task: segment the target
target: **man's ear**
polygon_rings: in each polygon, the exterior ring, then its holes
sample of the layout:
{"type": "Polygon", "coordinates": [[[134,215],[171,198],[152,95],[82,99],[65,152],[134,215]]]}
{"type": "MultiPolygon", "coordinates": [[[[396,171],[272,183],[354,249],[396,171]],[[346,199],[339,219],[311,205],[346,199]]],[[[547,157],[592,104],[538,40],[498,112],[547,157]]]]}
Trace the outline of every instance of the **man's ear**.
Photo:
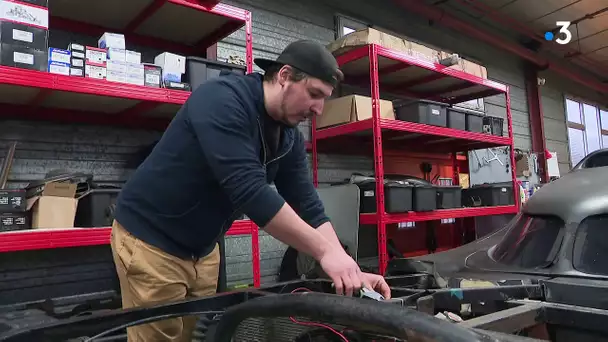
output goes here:
{"type": "Polygon", "coordinates": [[[292,75],[293,70],[290,66],[286,65],[284,65],[279,71],[277,74],[279,85],[284,86],[288,80],[289,80],[292,75]]]}

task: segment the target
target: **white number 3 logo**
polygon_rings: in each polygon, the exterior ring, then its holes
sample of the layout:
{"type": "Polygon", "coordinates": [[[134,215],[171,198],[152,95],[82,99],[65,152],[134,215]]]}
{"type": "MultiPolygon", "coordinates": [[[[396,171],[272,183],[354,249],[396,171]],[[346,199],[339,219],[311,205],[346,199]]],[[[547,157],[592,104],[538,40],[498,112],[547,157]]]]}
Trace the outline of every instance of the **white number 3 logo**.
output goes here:
{"type": "Polygon", "coordinates": [[[567,21],[557,21],[556,24],[560,28],[559,33],[563,34],[555,40],[556,43],[564,45],[564,44],[568,44],[571,40],[572,38],[572,34],[569,29],[568,29],[571,24],[571,22],[567,21]]]}

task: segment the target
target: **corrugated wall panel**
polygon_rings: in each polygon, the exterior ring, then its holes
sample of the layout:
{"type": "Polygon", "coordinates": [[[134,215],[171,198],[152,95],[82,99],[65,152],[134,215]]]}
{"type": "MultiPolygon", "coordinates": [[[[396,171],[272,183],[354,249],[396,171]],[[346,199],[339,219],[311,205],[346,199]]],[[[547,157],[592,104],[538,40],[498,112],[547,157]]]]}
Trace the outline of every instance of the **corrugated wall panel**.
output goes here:
{"type": "Polygon", "coordinates": [[[568,172],[570,168],[570,160],[566,122],[565,109],[565,101],[563,93],[549,85],[541,87],[541,95],[544,118],[544,125],[547,147],[548,151],[557,152],[560,174],[568,172]]]}

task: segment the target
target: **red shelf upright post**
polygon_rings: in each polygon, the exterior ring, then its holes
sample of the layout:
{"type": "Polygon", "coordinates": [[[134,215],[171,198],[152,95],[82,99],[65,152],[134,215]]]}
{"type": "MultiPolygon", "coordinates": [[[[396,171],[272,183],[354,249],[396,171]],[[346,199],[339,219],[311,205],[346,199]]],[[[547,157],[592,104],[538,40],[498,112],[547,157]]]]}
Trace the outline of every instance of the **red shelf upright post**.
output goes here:
{"type": "Polygon", "coordinates": [[[252,20],[250,11],[246,11],[245,18],[246,41],[246,61],[247,73],[253,73],[253,56],[252,33],[252,20]]]}
{"type": "Polygon", "coordinates": [[[374,44],[369,44],[370,78],[372,105],[372,124],[374,144],[375,177],[376,179],[376,210],[377,230],[379,261],[379,274],[384,274],[388,263],[388,258],[386,244],[386,215],[384,202],[384,171],[382,141],[382,133],[380,121],[380,102],[378,66],[378,61],[377,46],[374,44]]]}
{"type": "Polygon", "coordinates": [[[512,117],[510,99],[510,88],[507,86],[505,93],[507,121],[508,133],[510,140],[510,146],[509,144],[510,152],[509,154],[510,156],[511,172],[513,184],[514,200],[517,210],[519,211],[521,203],[520,196],[515,167],[515,161],[514,152],[515,154],[514,145],[514,137],[512,123],[512,117]]]}
{"type": "Polygon", "coordinates": [[[252,221],[250,221],[251,232],[250,230],[252,245],[252,259],[253,279],[253,283],[256,288],[260,287],[261,283],[261,273],[260,269],[261,257],[259,245],[259,231],[257,225],[252,221]]]}
{"type": "Polygon", "coordinates": [[[315,187],[318,187],[318,154],[316,136],[316,117],[313,117],[311,121],[311,134],[312,156],[312,170],[313,182],[315,187]]]}

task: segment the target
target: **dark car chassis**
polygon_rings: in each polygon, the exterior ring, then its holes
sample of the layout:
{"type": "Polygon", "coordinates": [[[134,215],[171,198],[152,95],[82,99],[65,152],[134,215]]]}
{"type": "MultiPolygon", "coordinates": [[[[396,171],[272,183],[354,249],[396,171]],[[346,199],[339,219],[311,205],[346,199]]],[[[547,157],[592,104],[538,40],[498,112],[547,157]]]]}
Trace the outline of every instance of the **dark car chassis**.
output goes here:
{"type": "MultiPolygon", "coordinates": [[[[380,317],[383,313],[383,307],[391,306],[394,321],[398,322],[404,316],[411,315],[413,321],[424,315],[432,325],[436,322],[454,325],[473,331],[478,338],[469,341],[608,341],[608,282],[564,278],[539,281],[535,284],[469,288],[424,289],[435,280],[431,274],[413,274],[386,278],[392,287],[393,299],[382,303],[367,299],[356,299],[361,305],[372,305],[380,317]],[[442,312],[465,313],[463,322],[451,323],[431,316],[442,312]]],[[[255,290],[247,290],[227,293],[208,298],[130,310],[110,310],[64,319],[51,323],[8,331],[0,335],[0,341],[84,341],[107,330],[105,335],[91,341],[126,341],[124,326],[131,323],[194,314],[200,316],[198,340],[213,341],[214,328],[222,319],[223,311],[262,297],[288,298],[295,289],[306,288],[312,292],[331,293],[332,289],[330,282],[321,280],[287,282],[255,290]]],[[[306,331],[320,329],[295,324],[287,317],[301,313],[294,309],[294,313],[278,312],[270,314],[260,313],[242,317],[232,341],[343,341],[327,336],[323,339],[302,339],[306,331]]],[[[414,327],[407,341],[459,341],[454,338],[437,337],[429,339],[414,327]]],[[[322,322],[334,326],[344,326],[352,322],[341,320],[339,314],[324,314],[322,322]]],[[[354,328],[378,333],[387,332],[386,327],[374,330],[374,326],[357,324],[354,328]]],[[[407,339],[373,339],[392,341],[407,339]]],[[[362,341],[368,339],[354,339],[351,341],[362,341]]],[[[310,317],[315,321],[320,317],[310,317]]]]}

